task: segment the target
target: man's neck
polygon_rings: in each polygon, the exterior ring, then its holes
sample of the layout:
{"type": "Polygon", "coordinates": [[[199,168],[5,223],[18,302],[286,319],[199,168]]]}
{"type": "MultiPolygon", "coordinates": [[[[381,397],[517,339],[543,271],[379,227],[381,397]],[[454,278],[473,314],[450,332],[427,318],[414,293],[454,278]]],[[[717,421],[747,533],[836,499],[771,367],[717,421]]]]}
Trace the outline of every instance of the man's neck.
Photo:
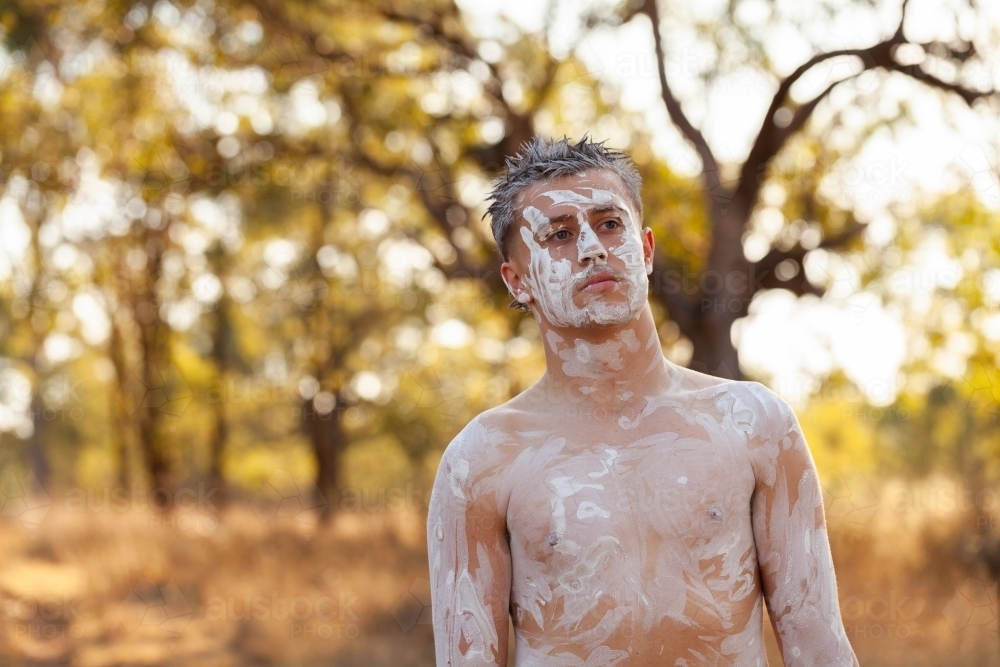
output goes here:
{"type": "Polygon", "coordinates": [[[648,304],[636,319],[616,327],[596,327],[585,329],[542,327],[547,370],[538,387],[545,392],[545,402],[561,408],[581,408],[579,414],[606,415],[631,413],[645,405],[646,397],[657,395],[672,384],[669,366],[664,357],[652,314],[648,304]]]}

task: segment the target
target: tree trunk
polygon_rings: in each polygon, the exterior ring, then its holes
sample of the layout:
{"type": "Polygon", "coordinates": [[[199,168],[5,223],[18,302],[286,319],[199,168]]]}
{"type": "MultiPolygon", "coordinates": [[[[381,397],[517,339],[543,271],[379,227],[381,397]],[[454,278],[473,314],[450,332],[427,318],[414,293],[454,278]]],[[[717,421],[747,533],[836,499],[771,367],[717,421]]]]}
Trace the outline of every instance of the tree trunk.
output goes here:
{"type": "MultiPolygon", "coordinates": [[[[212,422],[210,440],[210,486],[217,491],[217,497],[222,504],[226,502],[226,485],[223,467],[223,461],[228,434],[228,424],[226,416],[226,405],[229,397],[226,390],[227,372],[227,354],[232,341],[232,327],[229,317],[229,299],[224,290],[214,312],[214,328],[212,334],[212,357],[218,389],[217,395],[211,396],[209,401],[212,409],[212,422]]],[[[213,256],[216,274],[223,280],[221,264],[223,260],[221,248],[213,256]]]]}
{"type": "MultiPolygon", "coordinates": [[[[223,468],[223,459],[226,442],[228,438],[228,425],[225,412],[225,393],[220,391],[220,395],[212,403],[212,428],[210,442],[210,487],[216,491],[216,499],[220,504],[224,504],[226,500],[226,483],[223,468]]],[[[221,379],[225,376],[220,374],[221,379]]]]}
{"type": "Polygon", "coordinates": [[[46,490],[50,489],[51,475],[51,468],[44,446],[44,439],[42,431],[45,422],[44,415],[45,405],[41,395],[41,387],[42,377],[35,371],[35,385],[30,406],[32,417],[33,431],[28,444],[28,459],[30,467],[41,487],[46,490]]]}
{"type": "Polygon", "coordinates": [[[691,291],[680,290],[671,282],[658,279],[653,281],[653,294],[666,308],[670,317],[694,346],[689,367],[697,371],[723,378],[738,380],[742,379],[736,348],[732,343],[731,330],[736,320],[746,315],[750,301],[765,276],[759,274],[760,269],[745,259],[741,236],[750,212],[727,191],[717,192],[718,196],[710,197],[708,209],[711,221],[712,241],[705,269],[698,277],[697,289],[691,291]]]}
{"type": "MultiPolygon", "coordinates": [[[[45,425],[45,412],[46,406],[42,396],[44,376],[39,369],[38,356],[41,352],[44,334],[36,332],[36,325],[33,320],[36,311],[33,303],[29,313],[29,326],[31,330],[32,342],[29,363],[33,375],[31,379],[33,384],[31,397],[30,408],[33,430],[28,442],[28,462],[42,488],[47,490],[51,481],[51,468],[45,448],[45,440],[42,432],[45,425]]],[[[33,302],[36,291],[32,295],[33,302]]],[[[35,283],[37,286],[37,274],[35,283]]]]}
{"type": "Polygon", "coordinates": [[[32,390],[30,407],[33,430],[28,442],[28,460],[37,480],[43,489],[48,489],[51,478],[51,469],[45,449],[45,443],[42,434],[45,406],[42,396],[43,374],[39,368],[39,356],[42,352],[45,338],[52,323],[47,314],[38,309],[46,297],[42,294],[44,262],[42,247],[39,238],[40,219],[29,215],[30,243],[35,264],[28,295],[27,324],[31,343],[24,358],[32,373],[32,390]]]}
{"type": "Polygon", "coordinates": [[[692,358],[688,366],[693,370],[722,378],[737,380],[743,379],[739,368],[737,351],[731,340],[731,327],[735,319],[728,313],[719,314],[710,312],[703,312],[697,323],[697,329],[690,334],[686,334],[692,342],[693,348],[692,358]]]}
{"type": "Polygon", "coordinates": [[[173,489],[173,481],[161,426],[164,414],[163,408],[167,402],[170,378],[166,376],[170,361],[169,342],[170,334],[168,325],[161,320],[154,286],[161,275],[161,265],[163,249],[163,240],[156,234],[146,234],[144,238],[147,255],[147,266],[141,281],[133,293],[134,313],[138,327],[142,357],[138,366],[133,372],[135,379],[141,381],[143,395],[139,399],[136,409],[140,445],[145,457],[145,464],[151,481],[155,489],[163,489],[170,493],[173,489]]]}
{"type": "Polygon", "coordinates": [[[338,403],[328,414],[319,414],[311,398],[302,401],[302,427],[309,437],[317,464],[315,483],[316,491],[319,495],[314,501],[314,505],[322,508],[321,513],[324,518],[332,516],[340,506],[340,495],[339,478],[343,451],[346,445],[346,440],[340,420],[342,411],[338,403]]]}
{"type": "Polygon", "coordinates": [[[112,438],[118,458],[118,482],[122,488],[128,488],[132,477],[132,462],[129,453],[130,436],[127,430],[129,425],[128,415],[136,409],[131,403],[131,397],[123,388],[128,376],[124,345],[124,341],[116,313],[112,311],[110,315],[111,327],[108,348],[108,355],[115,370],[116,384],[110,395],[110,409],[112,428],[112,438]]]}

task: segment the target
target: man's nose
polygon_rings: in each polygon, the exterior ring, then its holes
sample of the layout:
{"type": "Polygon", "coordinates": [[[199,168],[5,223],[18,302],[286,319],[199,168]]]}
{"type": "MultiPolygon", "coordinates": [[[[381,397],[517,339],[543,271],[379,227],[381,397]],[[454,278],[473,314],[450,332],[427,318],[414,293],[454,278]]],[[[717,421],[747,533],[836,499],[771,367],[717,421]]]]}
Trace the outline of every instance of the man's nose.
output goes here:
{"type": "Polygon", "coordinates": [[[597,257],[606,262],[608,256],[608,252],[601,242],[597,235],[588,224],[581,225],[581,233],[578,238],[578,258],[581,264],[588,260],[595,260],[597,257]]]}

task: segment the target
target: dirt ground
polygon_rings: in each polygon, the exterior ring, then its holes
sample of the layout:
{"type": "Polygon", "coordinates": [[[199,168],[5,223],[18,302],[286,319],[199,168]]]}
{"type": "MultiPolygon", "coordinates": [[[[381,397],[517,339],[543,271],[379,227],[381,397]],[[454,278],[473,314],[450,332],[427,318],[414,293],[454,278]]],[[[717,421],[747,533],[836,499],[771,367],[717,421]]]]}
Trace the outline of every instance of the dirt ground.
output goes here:
{"type": "MultiPolygon", "coordinates": [[[[70,511],[65,507],[0,519],[0,665],[36,665],[102,667],[141,665],[204,667],[357,665],[403,667],[434,664],[422,516],[403,513],[344,513],[325,525],[308,515],[276,516],[239,504],[213,513],[180,512],[164,516],[148,511],[70,511]]],[[[845,624],[863,667],[946,665],[950,667],[1000,665],[1000,641],[997,637],[997,585],[951,552],[957,529],[937,526],[935,532],[889,513],[855,526],[831,519],[831,534],[845,624]]],[[[782,664],[768,627],[770,665],[782,664]]]]}

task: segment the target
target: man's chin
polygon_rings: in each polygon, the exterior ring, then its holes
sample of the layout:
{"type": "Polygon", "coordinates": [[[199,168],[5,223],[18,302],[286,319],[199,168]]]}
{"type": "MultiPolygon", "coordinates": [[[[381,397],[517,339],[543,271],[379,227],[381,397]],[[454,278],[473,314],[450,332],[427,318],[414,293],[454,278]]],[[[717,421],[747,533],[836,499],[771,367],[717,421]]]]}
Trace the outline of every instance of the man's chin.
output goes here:
{"type": "Polygon", "coordinates": [[[625,324],[635,319],[637,313],[633,313],[628,302],[622,301],[616,303],[602,302],[589,304],[582,309],[585,319],[585,326],[617,326],[625,324]]]}

